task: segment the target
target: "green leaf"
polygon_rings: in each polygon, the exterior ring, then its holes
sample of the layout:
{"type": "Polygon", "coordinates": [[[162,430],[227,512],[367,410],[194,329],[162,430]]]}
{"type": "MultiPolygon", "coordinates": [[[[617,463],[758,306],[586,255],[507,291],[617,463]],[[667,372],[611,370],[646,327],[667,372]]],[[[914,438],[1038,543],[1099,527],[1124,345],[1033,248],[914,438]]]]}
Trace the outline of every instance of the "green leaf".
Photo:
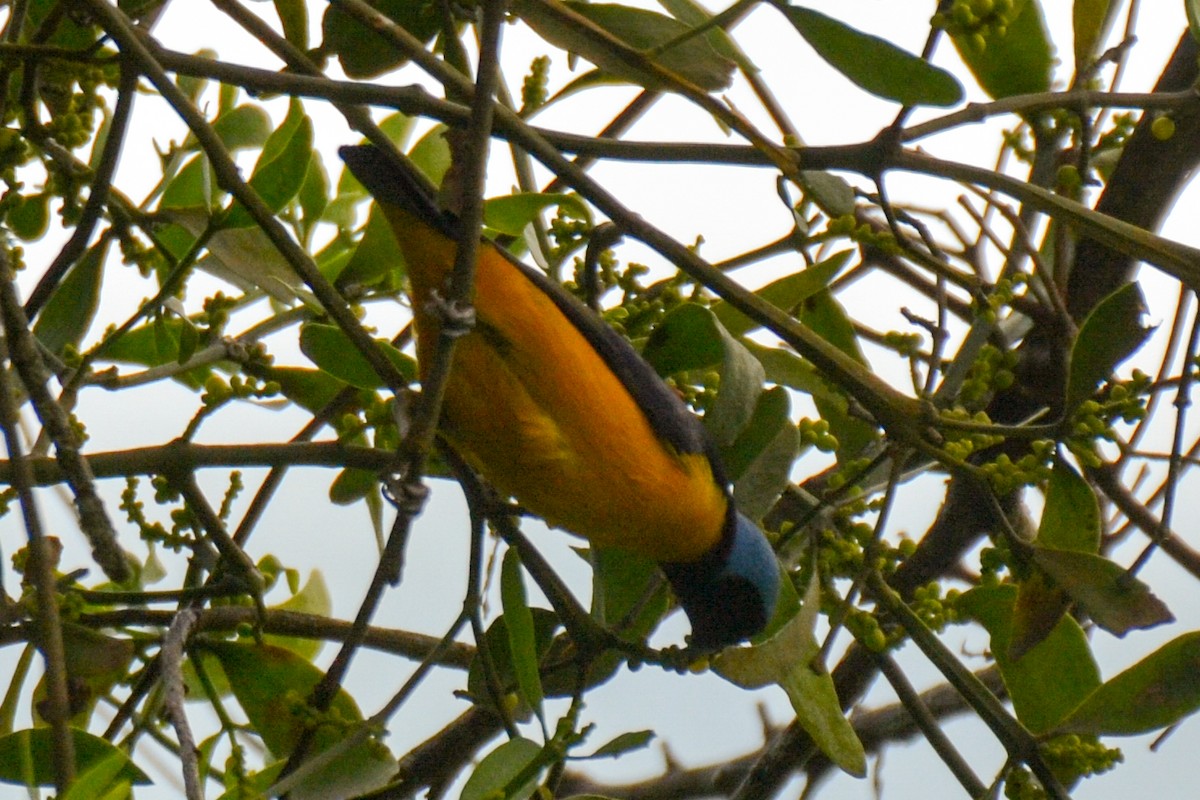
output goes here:
{"type": "MultiPolygon", "coordinates": [[[[313,363],[332,376],[358,388],[371,390],[383,388],[383,383],[365,358],[354,346],[347,335],[337,326],[318,323],[309,323],[302,326],[300,333],[300,349],[313,363]]],[[[376,346],[396,367],[405,378],[411,381],[416,379],[416,366],[414,361],[383,339],[375,339],[376,346]]]]}
{"type": "MultiPolygon", "coordinates": [[[[241,227],[224,227],[211,234],[206,243],[206,255],[197,262],[198,267],[228,282],[242,291],[248,293],[260,290],[285,305],[294,302],[304,284],[262,229],[255,226],[241,227]]],[[[202,208],[173,209],[164,215],[196,237],[209,225],[210,215],[202,208]]]]}
{"type": "Polygon", "coordinates": [[[129,790],[131,783],[128,777],[121,774],[129,760],[123,752],[113,752],[78,775],[67,791],[62,796],[62,800],[124,800],[131,796],[129,790]]]}
{"type": "MultiPolygon", "coordinates": [[[[407,61],[399,49],[386,39],[339,9],[336,5],[330,5],[325,12],[322,23],[323,45],[337,56],[344,72],[352,79],[371,78],[400,66],[407,61]]],[[[371,0],[370,5],[423,43],[428,44],[441,29],[441,17],[437,3],[421,0],[371,0]]]]}
{"type": "Polygon", "coordinates": [[[734,482],[734,498],[739,509],[752,519],[759,519],[765,515],[790,482],[791,468],[801,448],[800,433],[790,418],[790,399],[786,389],[777,386],[760,394],[754,414],[733,444],[722,451],[722,459],[730,477],[734,482]]]}
{"type": "Polygon", "coordinates": [[[810,583],[800,610],[766,642],[750,647],[728,648],[713,658],[713,668],[719,675],[739,686],[750,689],[776,682],[785,690],[796,714],[796,719],[825,755],[847,773],[859,777],[866,775],[865,750],[843,713],[832,678],[819,659],[820,647],[814,632],[819,610],[819,581],[814,578],[810,583]]]}
{"type": "Polygon", "coordinates": [[[532,795],[537,786],[538,772],[534,772],[519,787],[509,785],[538,760],[542,750],[541,746],[528,739],[517,737],[502,744],[482,759],[467,780],[460,795],[460,800],[525,800],[532,795]]]}
{"type": "Polygon", "coordinates": [[[273,129],[271,118],[260,105],[243,104],[235,107],[217,118],[213,124],[213,129],[227,149],[233,151],[249,148],[262,147],[269,138],[273,129]]]}
{"type": "Polygon", "coordinates": [[[844,398],[830,389],[829,385],[811,363],[787,349],[763,346],[747,338],[743,343],[763,366],[767,382],[795,389],[809,395],[821,395],[830,400],[839,399],[844,403],[844,398]]]}
{"type": "Polygon", "coordinates": [[[1130,282],[1124,285],[1100,302],[1083,322],[1071,352],[1066,395],[1066,409],[1071,412],[1084,400],[1092,396],[1098,384],[1112,374],[1115,368],[1135,352],[1145,343],[1152,329],[1141,322],[1146,310],[1145,300],[1137,283],[1130,282]]]}
{"type": "Polygon", "coordinates": [[[199,332],[191,321],[185,317],[181,317],[179,348],[179,352],[176,363],[183,365],[193,357],[199,345],[199,332]]]}
{"type": "Polygon", "coordinates": [[[651,334],[643,349],[642,355],[661,375],[666,376],[709,367],[720,363],[725,356],[723,330],[718,328],[716,319],[710,310],[699,305],[690,303],[682,305],[668,313],[651,334]]]}
{"type": "MultiPolygon", "coordinates": [[[[1060,458],[1056,462],[1046,489],[1046,499],[1036,541],[1038,545],[1049,548],[1090,553],[1098,552],[1100,541],[1100,512],[1096,497],[1087,483],[1069,463],[1060,458]]],[[[1049,634],[1070,606],[1070,595],[1051,578],[1035,568],[1028,577],[1020,582],[1014,617],[1010,656],[1015,660],[1049,634]]]]}
{"type": "Polygon", "coordinates": [[[728,337],[726,355],[720,366],[720,384],[716,398],[704,416],[704,423],[715,443],[720,446],[733,443],[749,424],[754,415],[758,399],[763,391],[764,373],[760,363],[736,340],[728,337]]]}
{"type": "Polygon", "coordinates": [[[1136,735],[1172,725],[1200,709],[1200,681],[1195,680],[1200,671],[1200,632],[1192,632],[1176,638],[1128,669],[1106,682],[1092,693],[1056,728],[1056,732],[1071,732],[1101,735],[1136,735]]]}
{"type": "MultiPolygon", "coordinates": [[[[783,310],[789,312],[812,295],[827,288],[848,262],[852,252],[847,250],[835,254],[829,258],[779,279],[756,291],[755,295],[783,310]]],[[[711,310],[718,320],[733,337],[741,336],[759,327],[759,323],[751,319],[724,300],[712,305],[711,310]]]]}
{"type": "Polygon", "coordinates": [[[104,358],[115,361],[133,363],[152,367],[175,361],[178,353],[178,330],[182,323],[177,319],[168,319],[162,323],[152,323],[135,328],[107,344],[102,351],[104,358]],[[175,330],[175,338],[159,336],[159,330],[165,326],[168,332],[175,330]]]}
{"type": "Polygon", "coordinates": [[[49,195],[43,192],[33,195],[19,195],[16,203],[9,208],[5,217],[9,229],[21,240],[29,242],[41,239],[49,228],[49,195]]]}
{"type": "Polygon", "coordinates": [[[556,193],[547,194],[527,192],[493,198],[486,202],[484,210],[484,222],[490,228],[511,236],[522,236],[527,226],[533,222],[541,212],[550,207],[560,207],[572,218],[591,222],[591,218],[586,204],[578,197],[572,194],[556,193]]]}
{"type": "Polygon", "coordinates": [[[372,471],[353,468],[347,468],[338,473],[331,485],[329,492],[330,501],[337,505],[351,505],[369,496],[375,489],[379,481],[378,475],[372,471]]]}
{"type": "Polygon", "coordinates": [[[389,287],[399,288],[406,270],[403,255],[389,223],[381,207],[373,202],[362,235],[353,252],[340,271],[333,277],[338,286],[389,287]]]}
{"type": "MultiPolygon", "coordinates": [[[[657,564],[648,558],[621,549],[592,547],[586,552],[593,569],[591,614],[601,624],[614,629],[621,638],[632,641],[641,641],[656,627],[671,605],[671,596],[667,583],[663,581],[657,564]],[[656,588],[648,595],[651,585],[656,588]]],[[[589,685],[597,685],[608,681],[625,660],[625,655],[610,649],[598,657],[589,668],[587,677],[589,685]]]]}
{"type": "Polygon", "coordinates": [[[177,364],[182,351],[183,329],[186,323],[176,317],[156,316],[150,325],[151,330],[156,341],[158,351],[164,353],[170,352],[174,347],[175,355],[173,359],[177,364]]]}
{"type": "Polygon", "coordinates": [[[314,151],[306,172],[305,177],[297,196],[297,200],[301,209],[304,233],[305,237],[310,236],[313,229],[322,218],[329,201],[329,178],[319,152],[314,151]]]}
{"type": "MultiPolygon", "coordinates": [[[[332,609],[332,599],[327,585],[321,572],[313,569],[303,587],[283,602],[271,607],[272,610],[289,611],[324,617],[330,616],[332,609]]],[[[266,644],[287,649],[310,662],[320,652],[324,642],[318,638],[284,636],[265,634],[262,639],[266,644]]]]}
{"type": "MultiPolygon", "coordinates": [[[[306,698],[321,677],[321,672],[314,664],[285,648],[241,642],[208,641],[203,649],[215,657],[225,673],[234,694],[250,722],[269,750],[277,756],[286,756],[301,736],[306,722],[294,703],[297,698],[306,698]]],[[[344,690],[340,690],[331,705],[345,722],[361,721],[363,717],[353,699],[344,690]]],[[[325,730],[316,735],[323,749],[340,737],[333,730],[325,730]]]]}
{"type": "MultiPolygon", "coordinates": [[[[506,619],[502,615],[491,624],[485,634],[485,641],[499,685],[498,689],[502,694],[510,691],[516,687],[516,677],[506,619]]],[[[532,606],[529,610],[532,617],[536,647],[536,662],[540,664],[549,661],[547,656],[554,642],[554,635],[560,626],[557,616],[552,611],[532,606]]],[[[578,686],[578,670],[570,663],[558,671],[551,671],[540,676],[544,694],[548,696],[567,696],[573,693],[578,686]]],[[[467,692],[476,704],[494,708],[493,698],[484,667],[478,654],[470,664],[467,679],[467,692]]]]}
{"type": "MultiPolygon", "coordinates": [[[[748,74],[754,74],[760,71],[732,37],[721,26],[711,26],[703,33],[711,47],[720,55],[736,63],[741,70],[748,74]]],[[[659,0],[660,4],[675,18],[693,28],[709,25],[713,19],[713,15],[702,5],[694,0],[659,0]]]]}
{"type": "Polygon", "coordinates": [[[303,143],[306,138],[309,145],[303,152],[311,150],[312,123],[305,111],[303,103],[297,98],[292,98],[288,107],[288,112],[281,124],[273,130],[263,146],[258,160],[252,173],[251,182],[258,173],[280,161],[296,154],[295,143],[298,137],[303,143]]]}
{"type": "Polygon", "coordinates": [[[820,57],[858,86],[871,94],[909,106],[925,105],[952,106],[963,100],[963,90],[957,79],[947,72],[881,38],[867,34],[809,8],[781,5],[777,6],[820,57]]]}
{"type": "Polygon", "coordinates": [[[618,626],[623,622],[630,622],[629,626],[617,631],[625,638],[639,639],[651,631],[666,611],[670,601],[665,583],[660,580],[660,570],[652,559],[619,549],[593,547],[588,551],[594,574],[591,614],[600,624],[610,627],[618,626]],[[659,581],[658,589],[652,597],[647,599],[646,595],[652,581],[659,581]],[[631,621],[626,618],[635,610],[640,613],[631,621]]]}
{"type": "MultiPolygon", "coordinates": [[[[226,83],[220,83],[218,91],[218,113],[223,114],[233,109],[241,93],[241,88],[235,85],[226,83]]],[[[134,0],[147,2],[146,8],[149,8],[153,0],[134,0]]]]}
{"type": "Polygon", "coordinates": [[[600,747],[593,754],[586,756],[572,756],[575,758],[594,759],[619,756],[629,752],[647,747],[657,734],[651,730],[644,730],[640,731],[632,731],[620,734],[600,747]]]}
{"type": "Polygon", "coordinates": [[[235,783],[235,785],[219,796],[216,800],[247,800],[247,797],[255,797],[252,792],[257,791],[261,793],[262,797],[268,797],[268,791],[279,779],[286,765],[286,761],[277,761],[266,766],[262,770],[248,774],[245,778],[235,783]]]}
{"type": "Polygon", "coordinates": [[[756,358],[724,329],[710,310],[702,306],[689,303],[673,309],[651,333],[642,354],[663,376],[691,370],[716,367],[720,377],[719,389],[715,400],[705,415],[704,422],[718,446],[727,446],[733,443],[752,417],[762,390],[764,378],[763,368],[756,358]]]}
{"type": "Polygon", "coordinates": [[[541,718],[543,691],[540,679],[536,635],[532,613],[528,605],[520,561],[515,549],[509,547],[503,556],[501,571],[501,598],[513,667],[519,691],[529,707],[541,718]]]}
{"type": "MultiPolygon", "coordinates": [[[[1075,69],[1077,74],[1089,66],[1094,62],[1098,49],[1107,33],[1106,23],[1110,24],[1116,16],[1109,16],[1110,0],[1074,0],[1072,12],[1074,39],[1074,47],[1075,69]]],[[[1194,0],[1185,0],[1185,6],[1194,5],[1194,0]]]]}
{"type": "Polygon", "coordinates": [[[104,237],[89,249],[77,263],[73,265],[38,315],[33,328],[34,334],[51,353],[61,354],[66,345],[78,346],[92,325],[99,302],[99,296],[103,274],[103,267],[111,239],[104,237]]]}
{"type": "MultiPolygon", "coordinates": [[[[312,120],[304,113],[301,101],[293,99],[287,118],[266,142],[248,183],[272,212],[278,212],[296,197],[303,184],[313,157],[313,133],[312,120]]],[[[247,227],[256,224],[249,212],[239,203],[235,203],[222,221],[222,226],[226,228],[247,227]]]]}
{"type": "Polygon", "coordinates": [[[440,185],[451,166],[453,159],[450,147],[445,135],[448,130],[447,126],[439,124],[432,128],[414,144],[408,155],[413,165],[436,185],[440,185]]]}
{"type": "Polygon", "coordinates": [[[60,14],[55,25],[43,28],[49,14],[60,10],[60,5],[49,0],[38,0],[28,3],[27,17],[20,29],[22,42],[33,44],[40,47],[55,46],[73,50],[85,50],[95,43],[99,30],[92,22],[90,17],[80,17],[70,14],[60,14]],[[51,34],[48,38],[33,38],[43,36],[47,29],[51,34]]]}
{"type": "MultiPolygon", "coordinates": [[[[0,781],[21,786],[52,786],[56,783],[52,757],[52,732],[48,726],[14,732],[0,737],[0,781]]],[[[112,773],[113,761],[120,765],[112,781],[123,780],[142,785],[151,784],[150,778],[135,765],[124,752],[105,740],[79,729],[70,729],[74,747],[76,767],[82,778],[94,767],[98,767],[98,777],[112,773]]]]}
{"type": "MultiPolygon", "coordinates": [[[[802,302],[797,316],[808,327],[860,363],[865,365],[866,361],[860,348],[854,327],[844,309],[828,290],[820,290],[802,302]]],[[[828,384],[830,391],[812,394],[813,400],[822,418],[829,423],[830,431],[839,441],[837,456],[840,463],[854,458],[875,438],[875,426],[850,413],[848,398],[828,384]]]]}
{"type": "Polygon", "coordinates": [[[982,35],[982,50],[974,34],[955,34],[952,39],[961,57],[985,92],[995,100],[1014,95],[1049,91],[1054,63],[1054,49],[1050,41],[1039,0],[1013,0],[1014,13],[1002,34],[993,29],[982,35]]]}
{"type": "Polygon", "coordinates": [[[303,0],[273,0],[276,11],[279,16],[285,39],[294,46],[306,52],[309,48],[309,23],[307,9],[307,3],[303,0]]]}
{"type": "MultiPolygon", "coordinates": [[[[205,78],[180,74],[176,78],[175,83],[188,100],[195,104],[210,82],[205,78]]],[[[210,48],[201,48],[194,53],[195,57],[213,60],[217,60],[218,54],[210,48]]]]}
{"type": "Polygon", "coordinates": [[[1100,510],[1094,492],[1080,474],[1067,462],[1060,458],[1056,462],[1048,482],[1045,504],[1036,539],[1037,544],[1049,548],[1094,553],[1098,552],[1100,541],[1100,510]]]}
{"type": "Polygon", "coordinates": [[[1016,587],[1006,586],[974,588],[960,597],[959,606],[962,611],[982,624],[991,636],[991,652],[1001,672],[1017,718],[1034,734],[1049,731],[1100,684],[1100,674],[1083,631],[1071,617],[1062,617],[1049,636],[1015,661],[1009,655],[1013,608],[1016,597],[1016,587]]]}
{"type": "Polygon", "coordinates": [[[1019,660],[1026,653],[1044,640],[1054,629],[1070,608],[1071,597],[1043,572],[1034,568],[1018,585],[1017,596],[1013,611],[1012,630],[1009,644],[1008,657],[1013,661],[1019,660]]]}
{"type": "Polygon", "coordinates": [[[1185,10],[1191,35],[1196,40],[1200,43],[1200,0],[1185,0],[1185,10]]]}
{"type": "Polygon", "coordinates": [[[800,183],[807,197],[814,201],[827,215],[833,217],[848,215],[854,213],[856,196],[854,188],[842,177],[830,172],[811,170],[805,170],[800,173],[800,183]]]}
{"type": "MultiPolygon", "coordinates": [[[[129,669],[134,657],[134,644],[128,639],[109,636],[73,623],[64,622],[62,633],[66,660],[65,664],[71,687],[72,715],[70,724],[85,730],[97,701],[120,682],[128,680],[129,669]]],[[[44,676],[33,692],[34,719],[41,723],[40,705],[45,698],[44,676]]]]}
{"type": "Polygon", "coordinates": [[[268,379],[278,382],[284,395],[301,407],[315,414],[328,405],[346,384],[321,370],[296,367],[271,367],[268,373],[268,379]]]}
{"type": "Polygon", "coordinates": [[[544,105],[538,108],[539,112],[551,105],[571,96],[596,87],[617,86],[627,86],[628,82],[597,68],[585,72],[567,83],[550,97],[544,105]]]}
{"type": "MultiPolygon", "coordinates": [[[[323,672],[309,661],[284,648],[238,642],[206,642],[204,648],[218,660],[233,692],[252,726],[272,754],[281,758],[289,754],[312,717],[303,711],[302,703],[322,677],[323,672]]],[[[306,777],[293,792],[295,797],[352,796],[373,790],[385,784],[395,772],[396,762],[381,744],[367,740],[352,746],[323,768],[306,777]]],[[[338,722],[318,725],[313,737],[312,752],[319,753],[343,740],[353,729],[350,724],[363,721],[362,714],[348,692],[338,689],[328,716],[338,722]]]]}
{"type": "MultiPolygon", "coordinates": [[[[621,549],[592,547],[585,552],[593,568],[591,614],[599,623],[612,629],[622,638],[629,641],[641,641],[656,628],[671,606],[671,595],[667,583],[663,580],[657,563],[648,558],[621,549]]],[[[587,672],[588,685],[598,685],[610,679],[625,661],[625,655],[610,649],[598,657],[587,672]]]]}
{"type": "MultiPolygon", "coordinates": [[[[177,362],[180,351],[180,344],[183,321],[176,317],[158,318],[152,322],[133,329],[120,337],[107,341],[99,352],[99,357],[110,361],[130,363],[151,367],[177,362]]],[[[199,389],[213,370],[210,366],[196,368],[173,376],[175,380],[194,390],[199,389]]]]}
{"type": "Polygon", "coordinates": [[[100,169],[105,157],[105,152],[108,138],[111,132],[113,118],[111,114],[104,113],[99,121],[96,133],[91,142],[91,150],[87,163],[89,169],[95,172],[100,169]]]}
{"type": "Polygon", "coordinates": [[[152,541],[147,543],[148,554],[142,565],[139,576],[143,586],[151,586],[159,582],[168,576],[167,567],[161,562],[158,549],[152,541]]]}
{"type": "Polygon", "coordinates": [[[167,183],[159,203],[160,210],[170,209],[211,208],[215,183],[207,157],[201,153],[190,158],[184,165],[167,183]]]}
{"type": "Polygon", "coordinates": [[[1101,556],[1089,553],[1034,547],[1033,562],[1059,585],[1097,624],[1114,635],[1121,636],[1133,629],[1149,628],[1174,620],[1173,616],[1164,603],[1151,592],[1150,588],[1119,565],[1101,556]]]}
{"type": "MultiPolygon", "coordinates": [[[[317,266],[327,280],[335,281],[344,269],[352,256],[356,243],[350,242],[347,237],[339,236],[333,239],[315,255],[317,266]]],[[[328,220],[327,216],[322,220],[328,220]]]]}
{"type": "Polygon", "coordinates": [[[798,309],[798,316],[817,333],[861,364],[867,363],[862,351],[852,322],[842,306],[827,289],[819,289],[806,297],[798,309]]]}
{"type": "Polygon", "coordinates": [[[555,46],[586,59],[604,71],[649,89],[664,90],[670,88],[651,73],[639,69],[620,48],[614,48],[603,35],[596,35],[597,28],[705,91],[721,91],[731,85],[735,62],[716,51],[704,35],[690,35],[692,26],[656,12],[618,4],[577,2],[572,0],[556,3],[516,0],[512,8],[538,35],[555,46]],[[659,52],[658,48],[669,44],[668,48],[659,52]],[[582,25],[575,15],[586,21],[582,25]]]}

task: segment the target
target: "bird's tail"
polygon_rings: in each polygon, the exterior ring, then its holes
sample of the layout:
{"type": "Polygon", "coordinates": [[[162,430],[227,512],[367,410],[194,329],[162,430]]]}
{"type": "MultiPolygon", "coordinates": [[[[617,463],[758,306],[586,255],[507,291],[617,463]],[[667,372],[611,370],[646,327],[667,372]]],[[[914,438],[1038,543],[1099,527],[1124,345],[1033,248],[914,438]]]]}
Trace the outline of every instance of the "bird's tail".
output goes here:
{"type": "Polygon", "coordinates": [[[385,204],[397,206],[442,233],[452,238],[455,234],[455,219],[453,215],[439,208],[428,180],[417,172],[415,167],[403,157],[370,144],[341,146],[338,151],[339,155],[353,174],[375,199],[385,204]]]}

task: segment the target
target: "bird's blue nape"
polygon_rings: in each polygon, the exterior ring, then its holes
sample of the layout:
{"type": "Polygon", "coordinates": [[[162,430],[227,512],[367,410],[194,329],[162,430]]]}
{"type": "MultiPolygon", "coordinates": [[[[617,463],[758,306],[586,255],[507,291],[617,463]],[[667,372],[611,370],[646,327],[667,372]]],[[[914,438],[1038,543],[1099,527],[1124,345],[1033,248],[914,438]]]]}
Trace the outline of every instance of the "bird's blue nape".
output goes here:
{"type": "Polygon", "coordinates": [[[728,520],[725,536],[718,548],[698,562],[690,564],[662,564],[663,570],[670,580],[680,603],[689,617],[692,629],[691,644],[700,649],[713,650],[739,643],[762,632],[774,614],[780,587],[779,567],[770,544],[761,530],[743,514],[732,512],[728,520]]]}

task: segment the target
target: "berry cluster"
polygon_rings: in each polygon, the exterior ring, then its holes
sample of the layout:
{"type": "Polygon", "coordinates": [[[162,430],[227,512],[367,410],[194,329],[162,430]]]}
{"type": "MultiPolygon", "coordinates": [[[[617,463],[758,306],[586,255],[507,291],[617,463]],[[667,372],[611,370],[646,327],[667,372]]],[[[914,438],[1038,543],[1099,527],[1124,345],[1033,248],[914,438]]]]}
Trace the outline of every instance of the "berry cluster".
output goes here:
{"type": "MultiPolygon", "coordinates": [[[[1104,747],[1096,737],[1065,734],[1050,739],[1042,745],[1041,753],[1047,764],[1064,785],[1072,785],[1081,778],[1101,774],[1108,771],[1124,759],[1120,749],[1104,747]]],[[[1042,800],[1050,796],[1028,769],[1022,766],[1008,772],[1005,781],[1005,796],[1011,800],[1042,800]]]]}
{"type": "Polygon", "coordinates": [[[519,113],[523,116],[527,116],[545,104],[549,97],[548,86],[551,61],[547,55],[535,57],[531,63],[529,73],[525,76],[522,87],[522,106],[519,113]]]}
{"type": "Polygon", "coordinates": [[[932,17],[931,24],[935,27],[943,29],[954,36],[973,52],[980,53],[985,50],[989,39],[1003,37],[1020,10],[1012,0],[953,0],[945,10],[940,10],[932,17]]]}
{"type": "Polygon", "coordinates": [[[1022,487],[1038,484],[1050,477],[1055,450],[1055,443],[1051,440],[1037,440],[1030,443],[1029,451],[1014,461],[1007,453],[1001,453],[993,460],[981,465],[981,470],[996,494],[1002,496],[1022,487]]]}
{"type": "Polygon", "coordinates": [[[1103,461],[1097,451],[1098,440],[1117,441],[1117,435],[1113,426],[1119,422],[1133,424],[1144,418],[1146,413],[1146,400],[1151,384],[1151,378],[1140,370],[1134,369],[1130,380],[1111,384],[1095,398],[1083,401],[1077,408],[1071,418],[1064,443],[1082,464],[1088,467],[1099,467],[1103,461]]]}
{"type": "Polygon", "coordinates": [[[877,228],[864,222],[860,224],[852,213],[842,216],[830,219],[824,233],[814,238],[818,240],[825,238],[845,237],[865,247],[871,247],[885,253],[894,254],[902,251],[893,233],[885,228],[877,228]]]}

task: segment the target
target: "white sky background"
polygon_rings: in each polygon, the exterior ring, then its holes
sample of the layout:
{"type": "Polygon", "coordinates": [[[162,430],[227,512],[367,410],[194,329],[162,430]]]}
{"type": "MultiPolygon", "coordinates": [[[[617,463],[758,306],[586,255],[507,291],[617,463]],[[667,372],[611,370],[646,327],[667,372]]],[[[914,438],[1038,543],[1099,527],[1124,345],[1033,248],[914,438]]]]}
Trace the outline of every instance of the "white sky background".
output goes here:
{"type": "MultiPolygon", "coordinates": [[[[620,677],[590,694],[584,720],[598,724],[584,753],[622,731],[653,727],[681,765],[693,767],[744,753],[761,742],[758,702],[775,725],[791,720],[790,706],[780,689],[748,694],[711,675],[683,677],[645,669],[620,677]]],[[[718,261],[779,237],[791,226],[786,209],[775,199],[773,171],[615,164],[598,166],[592,173],[632,208],[685,243],[704,235],[703,256],[718,261]]],[[[335,616],[352,617],[375,563],[375,539],[362,508],[342,509],[326,501],[331,471],[295,470],[251,541],[252,558],[275,552],[292,568],[322,570],[335,596],[335,616]]],[[[868,140],[893,118],[897,107],[866,96],[823,64],[775,12],[760,8],[734,34],[754,59],[809,144],[840,144],[868,140]]],[[[405,583],[389,595],[377,623],[440,634],[457,613],[465,586],[467,524],[460,494],[455,486],[440,481],[410,543],[405,583]]],[[[197,406],[196,397],[172,385],[116,395],[93,389],[80,410],[91,435],[89,452],[163,443],[178,435],[197,406]]],[[[1188,720],[1155,757],[1145,755],[1149,738],[1116,741],[1129,762],[1112,774],[1083,783],[1074,795],[1083,800],[1103,800],[1151,791],[1161,797],[1188,797],[1189,756],[1200,744],[1196,723],[1188,720]]],[[[1168,639],[1200,626],[1193,609],[1194,580],[1176,573],[1166,558],[1157,558],[1143,575],[1181,620],[1178,624],[1116,640],[1099,632],[1093,642],[1107,678],[1168,639]]],[[[254,64],[260,48],[205,3],[174,3],[154,32],[167,46],[186,51],[217,42],[220,57],[254,64]]],[[[845,0],[808,4],[851,24],[919,52],[933,3],[890,0],[845,0]]],[[[960,797],[962,790],[923,742],[887,749],[881,777],[886,798],[960,797]]],[[[1180,2],[1143,2],[1143,22],[1123,87],[1134,91],[1150,87],[1185,25],[1180,2]]],[[[448,694],[465,683],[461,673],[438,672],[397,717],[401,726],[386,743],[401,754],[467,708],[448,694]]],[[[147,97],[139,98],[133,141],[145,142],[126,150],[116,183],[137,199],[157,172],[150,142],[182,138],[183,126],[164,108],[147,97]]],[[[247,408],[206,421],[199,442],[285,441],[305,422],[303,415],[247,408]]],[[[633,129],[630,139],[728,141],[710,120],[682,100],[669,98],[633,129]]],[[[593,133],[630,99],[632,89],[585,93],[537,117],[537,125],[593,133]]],[[[401,685],[410,667],[395,658],[362,652],[348,683],[365,713],[371,714],[401,685]]],[[[906,329],[892,285],[862,280],[842,298],[855,318],[867,318],[878,330],[906,329]]],[[[982,125],[922,143],[936,155],[988,166],[1000,128],[982,125]]],[[[951,723],[948,732],[986,782],[1003,761],[1003,752],[979,722],[951,723]]],[[[907,490],[893,526],[919,535],[937,509],[941,479],[930,478],[907,490]]],[[[891,174],[887,183],[895,201],[918,200],[924,206],[950,205],[964,190],[954,185],[891,174]]],[[[664,769],[658,744],[636,754],[596,764],[592,771],[614,782],[650,777],[664,769]]],[[[567,550],[574,539],[528,526],[541,547],[554,556],[582,599],[588,596],[589,570],[567,550]]],[[[308,103],[332,178],[340,168],[331,149],[356,139],[336,112],[308,103]]],[[[504,31],[505,65],[514,91],[530,59],[544,48],[518,25],[504,31]]],[[[1142,271],[1155,322],[1169,321],[1176,290],[1147,268],[1142,271]]],[[[1195,245],[1195,192],[1188,192],[1165,228],[1165,234],[1195,245]]],[[[839,776],[820,796],[851,800],[873,796],[873,783],[839,776]]],[[[738,278],[754,287],[795,266],[795,255],[742,270],[738,278]]],[[[139,283],[115,301],[107,291],[103,319],[122,319],[149,289],[139,283]]],[[[505,193],[512,183],[507,153],[497,145],[491,193],[505,193]]],[[[1046,2],[1051,32],[1061,35],[1070,30],[1070,3],[1046,2]]],[[[6,559],[21,543],[19,517],[0,520],[0,539],[6,559]]],[[[909,648],[900,657],[922,689],[938,679],[909,648]]],[[[772,130],[742,84],[730,93],[737,105],[765,130],[772,130]]],[[[679,614],[660,631],[661,642],[681,642],[687,626],[679,614]]],[[[662,264],[647,248],[629,245],[618,253],[622,259],[662,264]]],[[[951,47],[943,45],[935,62],[962,74],[951,47]]],[[[139,791],[138,797],[177,797],[167,780],[157,777],[163,790],[139,791]]],[[[52,522],[68,527],[62,504],[46,503],[52,522]]],[[[867,705],[890,702],[890,692],[879,682],[867,705]]],[[[30,247],[27,259],[36,275],[46,249],[30,247]]],[[[563,61],[555,61],[553,87],[570,80],[563,61]]],[[[1177,521],[1193,518],[1185,484],[1177,521]]],[[[105,483],[115,517],[119,482],[105,483]]],[[[0,652],[0,675],[16,655],[10,647],[0,652]]],[[[964,79],[970,99],[986,99],[968,78],[964,79]]],[[[977,634],[965,646],[978,653],[987,643],[977,634]]],[[[1060,58],[1070,61],[1070,41],[1058,41],[1060,58]]],[[[798,465],[804,475],[823,465],[813,459],[798,465]]],[[[252,494],[256,475],[247,473],[246,501],[252,494]]],[[[205,486],[220,487],[225,477],[212,474],[205,486]]],[[[419,79],[407,70],[394,80],[404,83],[419,79]]],[[[9,593],[18,592],[10,572],[4,572],[9,593]]],[[[322,11],[318,2],[311,20],[315,31],[322,11]]],[[[271,348],[287,357],[288,349],[278,340],[271,348]]],[[[889,377],[907,389],[904,372],[889,377]]],[[[70,565],[86,563],[83,548],[70,565]]],[[[386,332],[389,319],[371,317],[386,332]]]]}

